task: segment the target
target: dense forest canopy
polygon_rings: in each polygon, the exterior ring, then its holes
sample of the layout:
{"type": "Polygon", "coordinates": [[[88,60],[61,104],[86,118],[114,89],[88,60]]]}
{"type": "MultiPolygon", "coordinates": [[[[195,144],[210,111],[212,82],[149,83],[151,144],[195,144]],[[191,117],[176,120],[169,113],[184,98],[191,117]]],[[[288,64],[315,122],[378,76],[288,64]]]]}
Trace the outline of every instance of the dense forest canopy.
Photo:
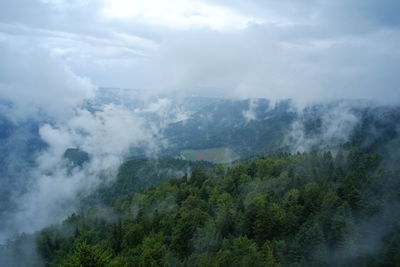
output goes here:
{"type": "MultiPolygon", "coordinates": [[[[292,155],[285,153],[240,162],[230,165],[194,167],[191,173],[169,180],[157,187],[130,194],[123,192],[130,186],[125,184],[116,191],[118,180],[115,187],[101,192],[104,196],[111,193],[116,197],[104,207],[93,207],[71,215],[62,224],[49,227],[34,235],[40,253],[48,266],[283,266],[291,265],[308,266],[334,265],[389,266],[400,261],[400,215],[398,208],[400,181],[397,179],[400,169],[387,169],[380,154],[349,145],[333,155],[329,152],[316,152],[292,155]]],[[[183,164],[179,162],[170,162],[171,166],[183,164]]],[[[132,166],[139,169],[140,165],[132,166]]]]}
{"type": "MultiPolygon", "coordinates": [[[[322,146],[327,129],[325,114],[332,114],[330,107],[316,106],[305,110],[301,116],[301,121],[306,138],[321,141],[311,143],[307,152],[289,153],[286,146],[274,151],[262,150],[250,156],[228,164],[217,164],[201,161],[188,161],[176,158],[149,159],[136,157],[127,160],[120,166],[115,181],[102,183],[93,193],[79,195],[79,208],[61,222],[48,227],[33,234],[20,234],[0,247],[0,255],[7,266],[265,266],[392,266],[400,261],[400,230],[399,193],[400,185],[398,159],[399,135],[397,123],[400,109],[393,107],[353,108],[351,112],[359,118],[349,134],[347,142],[341,144],[332,142],[330,146],[322,146]]],[[[83,169],[92,160],[85,151],[70,148],[63,155],[70,173],[83,169]]],[[[243,129],[252,129],[252,122],[242,125],[243,129]]],[[[268,133],[269,126],[259,131],[268,133]]],[[[182,124],[189,129],[193,126],[182,124]]],[[[252,143],[251,138],[243,139],[252,143]]]]}

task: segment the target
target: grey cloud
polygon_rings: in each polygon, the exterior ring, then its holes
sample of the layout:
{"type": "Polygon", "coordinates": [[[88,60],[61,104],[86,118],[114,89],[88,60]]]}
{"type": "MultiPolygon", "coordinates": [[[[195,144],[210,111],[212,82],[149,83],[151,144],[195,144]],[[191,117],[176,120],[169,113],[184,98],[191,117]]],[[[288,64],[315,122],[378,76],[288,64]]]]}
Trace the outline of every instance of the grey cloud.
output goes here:
{"type": "Polygon", "coordinates": [[[326,98],[370,98],[382,102],[396,102],[399,97],[397,70],[399,66],[399,54],[397,50],[399,35],[398,1],[361,1],[351,0],[327,1],[323,0],[305,1],[242,1],[211,1],[207,4],[225,7],[244,15],[262,20],[264,24],[251,24],[243,30],[229,31],[213,31],[207,28],[183,30],[170,28],[166,25],[151,25],[139,20],[128,20],[108,19],[101,16],[102,1],[51,1],[59,4],[29,1],[19,6],[12,1],[2,1],[1,6],[11,14],[2,16],[1,31],[9,36],[18,35],[18,40],[27,39],[49,51],[79,74],[91,78],[95,84],[143,89],[147,91],[193,93],[209,95],[218,91],[218,95],[243,97],[294,98],[303,103],[326,98]],[[37,16],[35,12],[40,12],[42,16],[37,16]]]}
{"type": "MultiPolygon", "coordinates": [[[[0,63],[0,94],[2,115],[14,121],[17,129],[21,128],[28,122],[38,127],[36,142],[48,144],[40,149],[32,151],[34,164],[21,171],[9,171],[19,179],[2,177],[2,183],[13,180],[13,184],[7,184],[11,198],[11,203],[14,208],[11,214],[3,213],[0,242],[18,232],[32,232],[64,218],[68,213],[74,210],[78,194],[84,194],[92,191],[102,182],[112,180],[117,168],[132,146],[143,146],[150,154],[155,153],[160,146],[157,137],[159,128],[151,126],[142,115],[121,106],[107,105],[99,107],[96,112],[88,112],[82,106],[96,94],[96,88],[89,80],[77,75],[59,60],[54,58],[45,50],[34,45],[30,46],[24,42],[10,44],[10,40],[1,43],[0,55],[2,59],[0,63]],[[91,160],[84,168],[71,171],[63,156],[65,150],[72,147],[77,147],[89,153],[91,160]],[[3,104],[4,99],[7,104],[3,104]]],[[[26,135],[22,137],[14,136],[12,140],[8,139],[4,142],[13,141],[10,146],[2,142],[2,148],[6,148],[10,161],[13,154],[19,151],[15,141],[21,141],[25,146],[24,139],[30,139],[26,135]]],[[[18,161],[25,160],[19,157],[18,161]]]]}
{"type": "MultiPolygon", "coordinates": [[[[350,33],[360,34],[382,28],[399,26],[400,20],[397,14],[400,7],[400,3],[395,0],[386,0],[382,1],[368,0],[363,1],[355,0],[339,0],[335,1],[323,0],[299,1],[293,0],[285,0],[281,1],[271,0],[264,0],[246,1],[242,0],[228,1],[224,0],[223,4],[249,14],[255,14],[259,17],[272,17],[276,22],[296,27],[303,26],[310,26],[331,34],[352,34],[350,33]]],[[[221,1],[210,0],[209,3],[221,4],[221,1]]]]}
{"type": "Polygon", "coordinates": [[[49,145],[36,159],[37,167],[28,174],[31,179],[29,189],[24,193],[15,196],[17,211],[5,218],[8,226],[6,233],[22,232],[29,233],[40,229],[50,224],[58,222],[77,208],[78,195],[84,195],[90,193],[102,183],[112,181],[115,176],[118,167],[132,146],[145,144],[150,152],[155,150],[159,147],[155,136],[157,132],[149,126],[143,118],[128,110],[119,106],[107,105],[102,110],[92,113],[80,109],[77,114],[68,120],[56,125],[45,124],[39,129],[40,138],[49,145]],[[75,168],[71,171],[63,156],[65,150],[72,147],[78,147],[90,154],[90,161],[81,169],[75,168]]]}
{"type": "Polygon", "coordinates": [[[395,48],[400,36],[398,30],[391,30],[375,32],[363,37],[319,39],[303,40],[282,40],[276,31],[271,31],[269,26],[253,26],[243,31],[231,33],[199,32],[195,34],[187,34],[183,37],[163,42],[157,55],[146,62],[142,77],[154,82],[148,84],[144,79],[143,84],[160,90],[185,90],[197,92],[203,88],[217,88],[226,95],[243,97],[289,98],[305,103],[324,99],[347,98],[359,98],[374,99],[379,102],[397,103],[400,96],[397,87],[400,81],[397,74],[399,55],[395,48]]]}
{"type": "Polygon", "coordinates": [[[38,115],[41,111],[53,118],[61,118],[69,115],[73,112],[73,108],[81,103],[83,99],[93,97],[95,88],[88,80],[75,75],[72,71],[56,60],[52,59],[46,52],[33,46],[28,48],[15,45],[11,48],[9,45],[0,43],[0,56],[2,60],[0,64],[0,78],[1,98],[9,101],[13,103],[13,114],[6,114],[9,116],[14,116],[14,119],[23,118],[38,115]]]}
{"type": "Polygon", "coordinates": [[[366,103],[350,103],[342,102],[333,107],[312,107],[317,110],[318,115],[314,114],[312,109],[310,110],[305,109],[301,111],[299,119],[294,121],[289,132],[285,138],[284,144],[289,147],[292,153],[302,152],[308,152],[314,149],[321,149],[336,152],[340,145],[348,141],[360,120],[360,118],[351,110],[356,106],[364,105],[366,103]],[[312,130],[312,134],[308,128],[307,130],[305,125],[311,122],[316,124],[312,130]]]}

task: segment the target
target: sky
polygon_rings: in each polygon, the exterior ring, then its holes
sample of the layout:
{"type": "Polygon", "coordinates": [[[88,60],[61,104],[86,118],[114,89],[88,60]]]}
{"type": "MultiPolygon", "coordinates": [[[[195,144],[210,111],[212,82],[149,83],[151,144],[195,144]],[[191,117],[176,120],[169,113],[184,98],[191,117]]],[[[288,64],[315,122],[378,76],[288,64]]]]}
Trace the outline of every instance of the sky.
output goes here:
{"type": "Polygon", "coordinates": [[[366,98],[385,103],[397,103],[400,98],[399,82],[400,56],[398,45],[400,41],[400,2],[396,0],[312,0],[308,1],[288,0],[166,0],[5,0],[0,2],[0,43],[2,58],[0,65],[0,86],[16,85],[25,88],[14,95],[8,91],[7,98],[18,97],[23,93],[30,98],[26,83],[34,84],[32,80],[43,80],[42,73],[48,73],[51,80],[54,63],[64,69],[58,78],[61,89],[55,89],[57,81],[50,85],[41,86],[43,92],[62,91],[66,84],[81,83],[84,92],[80,97],[91,95],[87,88],[89,83],[95,86],[137,89],[158,94],[178,93],[221,96],[238,98],[261,97],[274,99],[291,98],[303,103],[335,98],[366,98]],[[17,73],[19,70],[26,73],[14,79],[6,73],[17,73]],[[70,83],[72,74],[78,79],[70,83]],[[51,64],[43,63],[42,57],[51,64]]]}

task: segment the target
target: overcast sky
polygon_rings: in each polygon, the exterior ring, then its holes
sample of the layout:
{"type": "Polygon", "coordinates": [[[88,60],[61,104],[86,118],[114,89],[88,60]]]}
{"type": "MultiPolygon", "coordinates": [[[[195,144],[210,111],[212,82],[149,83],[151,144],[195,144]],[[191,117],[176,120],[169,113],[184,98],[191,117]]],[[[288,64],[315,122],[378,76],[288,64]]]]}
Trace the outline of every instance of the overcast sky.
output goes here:
{"type": "MultiPolygon", "coordinates": [[[[78,75],[80,84],[90,81],[93,85],[139,89],[154,92],[179,92],[237,97],[293,98],[304,102],[330,98],[366,98],[384,102],[397,103],[400,98],[400,15],[400,0],[202,0],[1,0],[0,5],[0,46],[1,50],[0,75],[0,88],[32,75],[24,62],[28,60],[35,73],[53,73],[53,64],[69,67],[67,75],[78,75]],[[46,64],[41,62],[41,58],[57,63],[46,64]]],[[[61,90],[71,85],[69,78],[59,80],[61,90]]],[[[42,86],[48,90],[57,90],[57,81],[52,80],[51,86],[42,86]]],[[[32,90],[28,87],[34,83],[32,79],[24,83],[23,90],[32,90]]],[[[47,76],[38,74],[42,81],[47,76]]]]}

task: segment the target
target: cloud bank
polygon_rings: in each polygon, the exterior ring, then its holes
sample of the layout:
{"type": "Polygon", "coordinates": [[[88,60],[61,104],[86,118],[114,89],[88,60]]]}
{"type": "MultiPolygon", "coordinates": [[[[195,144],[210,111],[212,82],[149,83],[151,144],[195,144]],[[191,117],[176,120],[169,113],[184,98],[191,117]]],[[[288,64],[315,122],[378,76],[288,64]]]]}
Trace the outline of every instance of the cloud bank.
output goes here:
{"type": "Polygon", "coordinates": [[[115,1],[43,1],[35,0],[16,4],[12,1],[1,1],[0,41],[27,47],[33,43],[61,61],[80,76],[88,77],[97,85],[139,89],[154,93],[168,93],[212,95],[243,98],[262,97],[275,99],[292,98],[301,103],[308,103],[325,99],[346,98],[361,99],[374,99],[378,102],[396,104],[399,98],[399,78],[397,74],[400,55],[397,48],[400,36],[400,21],[395,10],[399,9],[399,2],[394,0],[379,1],[332,1],[318,0],[302,2],[292,0],[278,1],[245,1],[241,0],[229,1],[162,1],[154,0],[147,2],[119,0],[115,1]]]}
{"type": "MultiPolygon", "coordinates": [[[[0,64],[1,75],[0,92],[1,124],[2,130],[11,130],[11,135],[4,134],[0,140],[0,148],[9,159],[5,164],[9,171],[1,175],[11,175],[11,177],[0,177],[10,196],[1,203],[13,207],[7,210],[1,207],[2,216],[0,242],[20,232],[31,233],[48,225],[59,221],[76,209],[79,196],[88,194],[94,190],[102,183],[110,182],[115,176],[118,167],[133,147],[139,147],[149,154],[155,154],[162,144],[159,140],[159,125],[152,125],[144,116],[142,111],[136,111],[121,105],[103,104],[91,109],[89,104],[95,100],[96,88],[89,80],[76,74],[58,60],[39,48],[32,47],[27,51],[14,47],[4,46],[1,52],[3,60],[0,64]],[[90,161],[81,166],[72,167],[63,154],[69,148],[77,148],[88,153],[90,161]],[[20,152],[25,150],[30,151],[27,156],[20,152]],[[38,148],[28,148],[33,144],[38,148]],[[18,164],[25,166],[22,170],[18,164]],[[23,162],[30,160],[30,164],[23,162]]],[[[157,104],[152,111],[157,112],[157,104]]]]}

